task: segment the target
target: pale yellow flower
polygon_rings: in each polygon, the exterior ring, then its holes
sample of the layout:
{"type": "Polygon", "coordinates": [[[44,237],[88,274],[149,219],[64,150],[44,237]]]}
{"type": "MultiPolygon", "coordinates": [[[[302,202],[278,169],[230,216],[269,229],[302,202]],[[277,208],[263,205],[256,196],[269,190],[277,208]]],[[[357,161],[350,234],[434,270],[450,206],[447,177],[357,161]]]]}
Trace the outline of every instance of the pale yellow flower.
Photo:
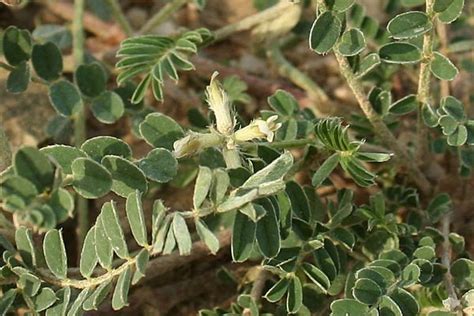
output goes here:
{"type": "Polygon", "coordinates": [[[234,119],[231,111],[231,107],[229,98],[227,94],[217,79],[218,72],[214,72],[211,78],[210,84],[206,89],[206,96],[210,109],[214,112],[216,119],[216,129],[222,134],[227,136],[231,134],[234,128],[234,119]]]}
{"type": "Polygon", "coordinates": [[[278,116],[275,115],[270,117],[266,120],[261,119],[257,119],[253,121],[247,126],[235,132],[235,140],[238,142],[242,142],[260,138],[266,138],[268,142],[273,142],[275,132],[281,127],[281,123],[277,123],[278,116]]]}

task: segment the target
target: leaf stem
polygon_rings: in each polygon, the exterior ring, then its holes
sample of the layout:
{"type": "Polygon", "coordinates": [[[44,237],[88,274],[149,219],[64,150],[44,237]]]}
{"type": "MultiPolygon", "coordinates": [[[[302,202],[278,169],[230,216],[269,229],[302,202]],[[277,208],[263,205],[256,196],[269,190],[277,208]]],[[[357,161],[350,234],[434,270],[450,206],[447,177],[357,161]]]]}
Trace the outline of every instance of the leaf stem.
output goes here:
{"type": "MultiPolygon", "coordinates": [[[[72,28],[73,32],[73,55],[76,69],[84,60],[84,33],[83,24],[85,0],[74,0],[74,16],[72,28]]],[[[78,216],[77,238],[78,248],[78,252],[82,248],[82,244],[87,232],[89,226],[88,205],[87,200],[78,195],[76,207],[78,216]]],[[[81,109],[74,118],[74,138],[75,146],[79,148],[86,139],[86,126],[85,109],[81,109]]]]}
{"type": "Polygon", "coordinates": [[[179,10],[182,6],[186,4],[189,0],[173,0],[169,2],[154,15],[137,33],[141,35],[149,33],[155,28],[161,24],[168,19],[174,13],[179,10]]]}
{"type": "MultiPolygon", "coordinates": [[[[417,137],[416,160],[419,164],[428,161],[429,150],[428,141],[428,130],[423,121],[421,111],[421,106],[430,102],[430,62],[432,58],[433,38],[433,29],[423,35],[422,60],[420,66],[417,97],[420,104],[417,117],[417,137]]],[[[434,0],[426,0],[426,13],[432,21],[434,28],[435,18],[433,18],[433,12],[434,0]]]]}
{"type": "Polygon", "coordinates": [[[107,3],[112,11],[112,13],[115,19],[121,27],[125,34],[129,37],[133,35],[133,30],[130,24],[124,14],[117,0],[106,0],[107,3]]]}
{"type": "Polygon", "coordinates": [[[220,41],[237,32],[248,30],[255,26],[278,17],[285,13],[291,5],[297,5],[288,1],[281,1],[280,3],[258,13],[245,18],[235,23],[227,25],[213,32],[214,34],[214,42],[220,41]]]}

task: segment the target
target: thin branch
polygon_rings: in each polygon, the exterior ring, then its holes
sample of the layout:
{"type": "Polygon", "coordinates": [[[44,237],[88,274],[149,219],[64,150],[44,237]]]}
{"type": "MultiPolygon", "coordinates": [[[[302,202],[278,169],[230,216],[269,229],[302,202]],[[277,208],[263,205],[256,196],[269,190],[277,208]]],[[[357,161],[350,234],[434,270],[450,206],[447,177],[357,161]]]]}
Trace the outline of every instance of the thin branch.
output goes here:
{"type": "MultiPolygon", "coordinates": [[[[73,33],[73,52],[75,67],[77,68],[84,60],[84,41],[85,39],[83,22],[84,16],[84,12],[85,0],[75,0],[74,5],[74,16],[72,29],[73,33]]],[[[78,196],[76,205],[78,217],[77,237],[78,249],[82,249],[82,244],[87,232],[89,226],[88,205],[87,200],[79,196],[78,196]]],[[[80,147],[86,139],[86,126],[85,109],[81,109],[74,117],[74,141],[76,147],[80,147]]]]}
{"type": "Polygon", "coordinates": [[[313,110],[319,115],[326,113],[328,109],[334,109],[334,107],[329,105],[329,98],[322,88],[317,84],[308,76],[294,66],[286,59],[281,50],[278,43],[276,43],[271,45],[267,50],[267,56],[277,68],[279,73],[290,80],[297,86],[303,89],[314,102],[313,110]]]}
{"type": "Polygon", "coordinates": [[[138,32],[140,35],[149,33],[155,28],[167,20],[174,13],[179,10],[182,6],[186,4],[189,0],[173,0],[168,3],[155,14],[138,32]]]}
{"type": "MultiPolygon", "coordinates": [[[[252,286],[251,290],[250,295],[254,301],[258,304],[262,296],[263,291],[265,287],[266,282],[270,276],[272,274],[266,270],[262,267],[260,265],[258,274],[252,286]]],[[[253,315],[252,314],[250,308],[245,308],[242,314],[242,315],[247,316],[253,315]]]]}
{"type": "MultiPolygon", "coordinates": [[[[203,258],[209,256],[210,252],[205,243],[201,241],[197,241],[193,243],[190,255],[186,256],[181,256],[177,250],[170,255],[159,257],[150,261],[146,270],[147,279],[152,279],[170,272],[189,263],[203,258]]],[[[136,256],[128,259],[119,266],[99,276],[86,279],[70,279],[72,278],[58,279],[46,269],[41,269],[37,270],[37,276],[45,282],[60,287],[71,287],[81,289],[92,287],[99,285],[118,276],[129,267],[135,265],[136,261],[136,256]]],[[[220,247],[220,253],[228,251],[228,246],[230,245],[231,235],[230,231],[222,231],[218,236],[220,247]]],[[[153,247],[149,247],[148,250],[151,257],[160,254],[153,251],[153,247]]]]}
{"type": "Polygon", "coordinates": [[[125,34],[129,37],[133,35],[133,30],[130,24],[124,14],[117,0],[106,0],[106,1],[110,7],[113,15],[115,19],[121,27],[125,34]]]}
{"type": "MultiPolygon", "coordinates": [[[[430,62],[432,58],[433,38],[433,31],[431,30],[424,34],[423,39],[422,60],[420,66],[420,71],[419,76],[417,98],[420,104],[418,111],[417,126],[417,150],[416,154],[418,163],[421,164],[426,161],[429,153],[428,142],[428,131],[426,126],[423,121],[421,111],[421,106],[430,102],[430,81],[431,77],[430,68],[430,62]]],[[[432,21],[433,25],[436,23],[433,10],[434,0],[426,0],[426,13],[432,21]]]]}
{"type": "Polygon", "coordinates": [[[452,276],[450,272],[451,260],[451,251],[452,253],[451,244],[449,238],[451,218],[451,214],[449,213],[442,218],[441,222],[442,228],[442,232],[444,239],[442,246],[441,260],[443,265],[449,270],[444,274],[444,282],[448,296],[447,300],[449,307],[450,311],[455,311],[459,306],[460,302],[457,296],[456,290],[452,280],[452,276]]]}
{"type": "Polygon", "coordinates": [[[286,0],[287,1],[282,1],[278,4],[269,8],[258,13],[245,18],[235,23],[227,25],[213,32],[214,34],[214,42],[220,41],[237,32],[248,30],[255,26],[271,20],[273,20],[284,14],[290,6],[298,4],[296,4],[286,0]]]}
{"type": "Polygon", "coordinates": [[[5,133],[1,124],[0,125],[0,172],[1,172],[11,165],[12,159],[12,153],[10,147],[9,141],[5,133]]]}
{"type": "MultiPolygon", "coordinates": [[[[448,57],[449,51],[449,43],[447,31],[446,24],[442,23],[436,23],[436,27],[437,35],[440,45],[440,51],[444,56],[448,57]]],[[[440,80],[440,93],[442,97],[444,97],[449,96],[450,92],[450,82],[446,80],[440,80]]]]}

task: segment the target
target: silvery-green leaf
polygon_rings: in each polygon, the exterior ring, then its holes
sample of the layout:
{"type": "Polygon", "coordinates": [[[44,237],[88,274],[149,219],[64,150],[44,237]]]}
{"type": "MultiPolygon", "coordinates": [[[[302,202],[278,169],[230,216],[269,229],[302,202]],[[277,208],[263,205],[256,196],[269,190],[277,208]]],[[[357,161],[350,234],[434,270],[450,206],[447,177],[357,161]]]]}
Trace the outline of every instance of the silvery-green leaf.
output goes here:
{"type": "MultiPolygon", "coordinates": [[[[102,222],[103,227],[113,249],[116,254],[121,258],[125,258],[129,257],[128,249],[125,238],[115,207],[115,204],[112,200],[111,202],[107,202],[102,206],[100,218],[102,222]]],[[[96,244],[98,241],[96,239],[96,244]]]]}
{"type": "Polygon", "coordinates": [[[84,240],[81,253],[80,258],[79,268],[81,273],[84,277],[91,277],[92,273],[98,262],[98,257],[96,253],[95,232],[95,225],[88,232],[84,240]]]}
{"type": "Polygon", "coordinates": [[[62,235],[61,231],[54,229],[47,232],[44,238],[43,249],[47,265],[51,272],[58,278],[63,279],[67,277],[67,256],[62,235]]]}
{"type": "Polygon", "coordinates": [[[142,203],[142,194],[138,190],[129,194],[126,201],[126,208],[127,218],[133,235],[139,246],[146,246],[148,243],[147,236],[147,232],[142,203]]]}
{"type": "Polygon", "coordinates": [[[209,229],[204,221],[200,219],[195,219],[196,230],[200,238],[206,245],[208,247],[212,254],[216,254],[219,249],[220,245],[218,238],[215,236],[213,232],[209,229]]]}
{"type": "Polygon", "coordinates": [[[129,266],[124,272],[120,274],[113,294],[112,301],[112,307],[114,310],[118,310],[128,305],[128,294],[130,286],[131,278],[131,269],[129,266]]]}

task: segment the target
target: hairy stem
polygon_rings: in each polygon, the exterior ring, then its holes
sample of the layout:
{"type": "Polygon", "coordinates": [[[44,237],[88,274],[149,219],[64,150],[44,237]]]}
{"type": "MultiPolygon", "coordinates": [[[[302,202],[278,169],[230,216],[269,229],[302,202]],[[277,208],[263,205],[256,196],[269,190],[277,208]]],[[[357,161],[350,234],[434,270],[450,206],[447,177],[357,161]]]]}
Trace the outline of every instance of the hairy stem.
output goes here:
{"type": "MultiPolygon", "coordinates": [[[[444,23],[436,23],[436,30],[438,37],[438,38],[440,45],[440,50],[443,55],[447,57],[449,52],[449,43],[446,26],[444,23]]],[[[446,80],[441,80],[440,83],[440,93],[441,97],[444,97],[449,96],[450,92],[450,82],[446,80]]]]}
{"type": "Polygon", "coordinates": [[[214,41],[219,41],[224,39],[234,33],[251,29],[253,27],[260,24],[277,18],[286,12],[291,5],[297,5],[288,1],[281,1],[280,3],[256,14],[252,15],[241,20],[235,23],[227,25],[215,31],[214,32],[214,41]]]}
{"type": "MultiPolygon", "coordinates": [[[[84,57],[84,33],[83,24],[85,0],[75,0],[74,5],[73,34],[73,54],[75,66],[76,68],[83,63],[84,57]]],[[[82,249],[82,244],[87,232],[89,226],[88,207],[87,200],[79,196],[78,195],[76,207],[78,216],[77,238],[78,250],[82,249]]],[[[80,110],[74,118],[74,141],[76,147],[80,147],[86,139],[86,126],[85,109],[80,110]]]]}
{"type": "Polygon", "coordinates": [[[360,82],[355,76],[346,58],[336,51],[333,51],[339,64],[340,70],[354,94],[358,102],[361,109],[373,127],[376,135],[386,143],[387,147],[394,152],[397,162],[406,168],[411,179],[415,182],[422,192],[426,194],[431,191],[431,185],[414,161],[408,154],[405,149],[400,145],[395,137],[372,106],[367,97],[360,82]]]}
{"type": "Polygon", "coordinates": [[[12,161],[12,155],[9,142],[7,137],[1,124],[0,126],[0,172],[1,172],[11,165],[12,161]]]}
{"type": "MultiPolygon", "coordinates": [[[[261,298],[266,282],[270,276],[271,274],[266,270],[262,267],[259,267],[259,271],[257,276],[252,286],[251,290],[250,295],[254,301],[258,304],[261,298]]],[[[251,312],[250,308],[245,308],[242,314],[242,315],[247,316],[253,315],[251,313],[251,312]]]]}
{"type": "MultiPolygon", "coordinates": [[[[423,35],[422,61],[421,61],[420,67],[417,96],[420,106],[418,109],[417,126],[417,136],[416,161],[421,164],[426,161],[429,153],[428,142],[428,131],[423,121],[421,113],[421,107],[422,105],[430,102],[430,61],[432,57],[433,37],[433,31],[431,30],[423,35]]],[[[426,13],[434,25],[435,20],[433,17],[433,10],[434,0],[426,0],[426,13]]]]}
{"type": "MultiPolygon", "coordinates": [[[[189,256],[181,256],[178,251],[176,251],[167,256],[160,257],[150,261],[147,267],[146,274],[149,279],[168,273],[173,270],[190,262],[196,260],[209,256],[209,251],[205,243],[201,241],[193,242],[192,250],[189,256]]],[[[43,269],[37,270],[37,276],[41,278],[44,282],[61,287],[70,287],[80,289],[94,287],[114,278],[136,263],[136,256],[127,260],[117,267],[99,276],[86,279],[73,279],[69,278],[63,279],[58,279],[47,270],[43,269]]],[[[230,243],[230,231],[223,231],[218,236],[222,251],[228,251],[227,247],[230,243]]],[[[154,251],[153,252],[153,247],[149,247],[147,250],[149,251],[151,257],[160,254],[154,251]]]]}
{"type": "Polygon", "coordinates": [[[449,237],[451,218],[451,214],[448,213],[442,218],[441,223],[442,227],[442,232],[444,239],[442,246],[441,260],[443,264],[449,270],[444,275],[444,282],[448,296],[449,301],[448,302],[449,308],[451,311],[455,311],[459,305],[459,301],[457,295],[450,271],[451,261],[451,254],[452,250],[450,240],[449,242],[449,237]]]}
{"type": "Polygon", "coordinates": [[[133,35],[133,30],[130,24],[124,14],[118,2],[118,0],[106,0],[107,3],[111,9],[113,15],[115,19],[118,23],[124,32],[129,37],[133,35]]]}
{"type": "Polygon", "coordinates": [[[287,78],[291,81],[297,86],[303,89],[314,102],[315,105],[313,109],[316,113],[316,114],[321,115],[321,110],[320,106],[328,103],[329,99],[327,95],[321,87],[317,84],[308,76],[301,71],[290,63],[285,57],[282,52],[278,43],[276,43],[271,45],[267,50],[267,55],[271,62],[277,67],[279,74],[287,78]]]}
{"type": "Polygon", "coordinates": [[[178,10],[190,0],[173,0],[169,2],[156,14],[139,30],[138,34],[146,34],[152,31],[156,27],[168,19],[174,13],[178,10]]]}

